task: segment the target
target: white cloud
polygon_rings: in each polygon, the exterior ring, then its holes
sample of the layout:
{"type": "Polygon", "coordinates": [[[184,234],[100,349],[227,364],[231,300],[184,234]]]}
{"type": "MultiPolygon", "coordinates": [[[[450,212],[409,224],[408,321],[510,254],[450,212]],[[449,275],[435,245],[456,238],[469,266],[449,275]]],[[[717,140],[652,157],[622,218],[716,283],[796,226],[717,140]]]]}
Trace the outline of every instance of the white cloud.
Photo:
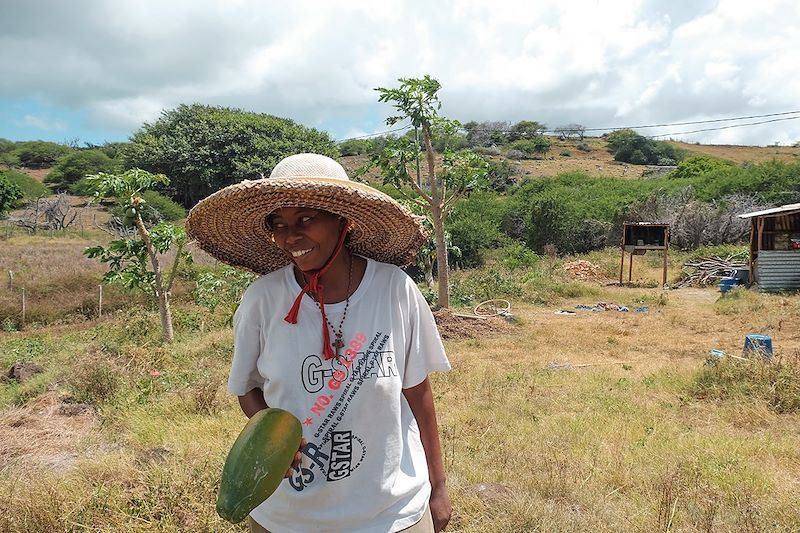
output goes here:
{"type": "Polygon", "coordinates": [[[39,116],[29,115],[25,115],[22,120],[24,125],[39,129],[46,131],[63,131],[67,129],[67,124],[62,121],[39,116]]]}
{"type": "MultiPolygon", "coordinates": [[[[31,0],[5,8],[0,24],[0,46],[4,51],[0,99],[35,98],[53,106],[86,112],[97,127],[133,129],[180,103],[197,102],[231,106],[288,117],[309,125],[337,124],[336,137],[351,131],[372,131],[381,124],[374,117],[391,113],[387,105],[379,105],[373,87],[394,85],[397,78],[430,74],[442,81],[443,112],[460,120],[537,120],[553,125],[572,122],[598,127],[654,122],[671,122],[782,111],[795,108],[800,100],[800,77],[795,75],[800,46],[795,30],[800,24],[800,4],[792,0],[663,2],[656,0],[494,1],[356,1],[337,3],[309,0],[279,5],[254,0],[157,2],[137,0],[85,0],[77,7],[72,3],[31,0]]],[[[773,142],[778,133],[800,138],[800,128],[790,121],[774,127],[740,129],[704,134],[702,138],[773,142]]]]}

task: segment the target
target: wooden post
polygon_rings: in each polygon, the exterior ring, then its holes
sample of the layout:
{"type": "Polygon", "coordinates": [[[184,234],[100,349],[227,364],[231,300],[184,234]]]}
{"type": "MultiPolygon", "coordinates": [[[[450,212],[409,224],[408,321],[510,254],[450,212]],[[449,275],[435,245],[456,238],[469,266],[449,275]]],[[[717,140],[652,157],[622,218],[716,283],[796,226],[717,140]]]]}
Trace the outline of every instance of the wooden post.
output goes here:
{"type": "Polygon", "coordinates": [[[758,226],[757,247],[757,251],[761,251],[763,244],[763,237],[764,221],[764,217],[758,217],[758,226]]]}
{"type": "Polygon", "coordinates": [[[621,242],[621,258],[619,278],[619,283],[621,287],[623,283],[624,258],[625,250],[625,224],[623,224],[623,232],[621,242]]]}
{"type": "Polygon", "coordinates": [[[22,303],[21,322],[20,329],[24,329],[25,328],[26,316],[26,290],[24,286],[22,289],[22,303]]]}
{"type": "Polygon", "coordinates": [[[749,258],[748,263],[749,273],[748,286],[752,285],[755,281],[754,264],[754,252],[753,248],[754,244],[755,228],[755,220],[751,218],[750,234],[748,250],[749,250],[749,258]]]}
{"type": "Polygon", "coordinates": [[[9,291],[13,290],[13,284],[14,274],[12,270],[9,270],[8,273],[9,280],[8,281],[8,287],[9,291]]]}
{"type": "Polygon", "coordinates": [[[98,314],[98,318],[102,317],[103,294],[103,287],[102,283],[99,287],[99,293],[98,314]]]}
{"type": "Polygon", "coordinates": [[[632,272],[633,260],[634,254],[632,253],[630,254],[629,263],[629,277],[628,282],[630,283],[632,279],[632,272]]]}
{"type": "Polygon", "coordinates": [[[664,227],[664,248],[663,265],[662,288],[667,285],[667,261],[669,245],[669,227],[664,227]]]}

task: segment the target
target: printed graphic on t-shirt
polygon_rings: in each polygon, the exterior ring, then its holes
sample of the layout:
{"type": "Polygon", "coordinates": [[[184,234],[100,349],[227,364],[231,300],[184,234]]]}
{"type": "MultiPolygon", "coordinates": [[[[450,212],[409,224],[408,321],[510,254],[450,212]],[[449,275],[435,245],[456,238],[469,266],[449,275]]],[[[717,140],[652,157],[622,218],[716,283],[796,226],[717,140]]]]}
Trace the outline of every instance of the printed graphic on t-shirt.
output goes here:
{"type": "Polygon", "coordinates": [[[347,478],[362,464],[367,453],[367,447],[363,440],[349,428],[339,427],[348,409],[366,381],[397,377],[398,373],[393,351],[388,347],[390,335],[378,331],[366,346],[367,336],[358,332],[349,344],[342,357],[326,361],[317,355],[310,355],[303,361],[300,379],[306,391],[317,395],[302,421],[303,425],[313,430],[312,436],[301,452],[310,461],[304,461],[289,479],[289,483],[295,490],[300,491],[317,480],[322,479],[332,482],[347,478]]]}

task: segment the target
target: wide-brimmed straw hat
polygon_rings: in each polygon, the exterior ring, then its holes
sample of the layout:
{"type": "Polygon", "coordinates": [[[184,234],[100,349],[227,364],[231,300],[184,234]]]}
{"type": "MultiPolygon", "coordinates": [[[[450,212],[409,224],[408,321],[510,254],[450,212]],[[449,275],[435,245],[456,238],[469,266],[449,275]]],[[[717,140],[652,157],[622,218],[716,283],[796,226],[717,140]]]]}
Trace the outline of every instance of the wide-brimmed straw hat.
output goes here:
{"type": "Polygon", "coordinates": [[[283,159],[273,170],[269,178],[243,181],[220,190],[201,201],[190,211],[186,224],[187,234],[198,242],[202,249],[221,261],[265,274],[290,263],[289,257],[272,241],[272,233],[266,222],[267,215],[282,207],[306,207],[328,211],[344,217],[351,222],[352,228],[347,248],[353,252],[376,260],[403,266],[411,262],[427,237],[421,219],[387,195],[362,183],[350,181],[343,167],[331,158],[316,154],[298,154],[283,159]]]}

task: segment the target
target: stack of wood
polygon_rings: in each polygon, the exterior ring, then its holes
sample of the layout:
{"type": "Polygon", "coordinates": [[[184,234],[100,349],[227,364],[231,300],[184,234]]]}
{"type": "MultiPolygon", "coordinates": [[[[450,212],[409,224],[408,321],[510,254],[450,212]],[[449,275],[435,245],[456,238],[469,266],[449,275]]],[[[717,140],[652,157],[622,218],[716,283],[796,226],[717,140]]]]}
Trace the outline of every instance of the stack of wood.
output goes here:
{"type": "Polygon", "coordinates": [[[718,282],[721,278],[731,276],[735,274],[736,270],[744,268],[748,265],[742,259],[741,255],[731,255],[725,258],[717,256],[697,259],[686,262],[683,267],[681,279],[672,286],[675,288],[694,286],[704,286],[718,282]]]}
{"type": "Polygon", "coordinates": [[[585,260],[578,260],[564,264],[564,270],[576,277],[583,280],[599,277],[601,273],[599,266],[585,260]]]}

